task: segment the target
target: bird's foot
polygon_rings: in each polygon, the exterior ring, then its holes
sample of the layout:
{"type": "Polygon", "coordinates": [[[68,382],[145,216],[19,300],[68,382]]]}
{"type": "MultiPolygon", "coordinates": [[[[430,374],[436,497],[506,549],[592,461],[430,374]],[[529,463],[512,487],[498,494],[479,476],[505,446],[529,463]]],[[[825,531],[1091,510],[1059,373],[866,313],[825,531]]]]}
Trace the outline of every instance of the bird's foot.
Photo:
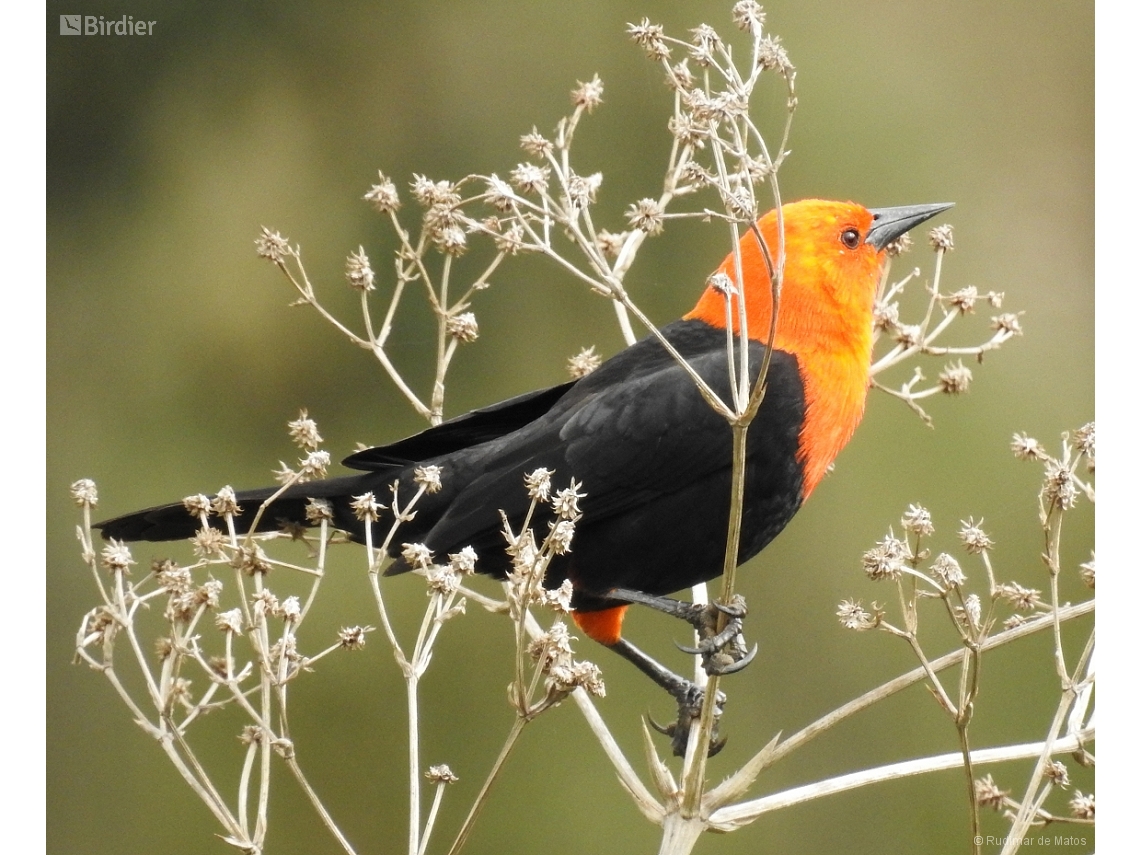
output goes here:
{"type": "MultiPolygon", "coordinates": [[[[669,690],[671,695],[677,700],[678,706],[677,720],[669,725],[660,725],[651,718],[647,717],[650,724],[654,729],[670,738],[672,751],[675,756],[682,757],[686,755],[691,730],[699,720],[705,703],[705,690],[692,682],[685,680],[669,690]]],[[[719,738],[719,724],[726,698],[723,692],[717,691],[715,700],[708,752],[709,757],[716,755],[726,744],[727,738],[719,738]]]]}
{"type": "Polygon", "coordinates": [[[691,614],[686,619],[695,629],[700,639],[696,647],[677,645],[684,653],[701,656],[704,669],[708,674],[725,675],[740,671],[754,659],[758,651],[757,644],[749,651],[743,635],[743,619],[748,611],[743,597],[736,594],[728,604],[716,602],[703,606],[691,605],[691,614]],[[717,627],[721,615],[727,616],[728,620],[724,627],[718,631],[717,627]]]}

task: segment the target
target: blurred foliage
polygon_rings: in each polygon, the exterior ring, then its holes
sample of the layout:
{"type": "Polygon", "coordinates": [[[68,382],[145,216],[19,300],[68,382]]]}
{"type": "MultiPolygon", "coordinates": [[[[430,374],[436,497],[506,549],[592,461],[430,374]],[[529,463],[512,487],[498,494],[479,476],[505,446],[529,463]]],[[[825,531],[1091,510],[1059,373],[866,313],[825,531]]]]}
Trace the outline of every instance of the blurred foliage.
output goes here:
{"type": "MultiPolygon", "coordinates": [[[[270,225],[301,244],[313,280],[350,318],[354,298],[342,284],[343,257],[362,243],[382,280],[391,237],[360,197],[380,168],[403,186],[416,171],[437,179],[511,169],[522,157],[516,140],[534,125],[546,133],[568,107],[568,90],[597,71],[606,84],[605,103],[578,134],[581,163],[606,174],[600,205],[616,228],[624,205],[657,189],[670,101],[657,70],[624,35],[624,24],[647,15],[676,36],[704,20],[729,33],[729,2],[441,2],[133,2],[129,7],[90,0],[82,13],[157,20],[153,38],[59,38],[53,22],[72,6],[48,3],[48,470],[49,852],[225,852],[211,820],[98,676],[69,664],[75,627],[96,596],[77,556],[67,484],[82,476],[99,482],[104,516],[224,485],[257,486],[289,449],[283,423],[307,406],[336,456],[421,428],[366,353],[351,348],[311,312],[287,308],[288,284],[252,251],[259,226],[270,225]]],[[[946,284],[1007,291],[1007,308],[1024,311],[1025,337],[986,359],[967,398],[934,402],[932,432],[895,401],[873,394],[864,425],[830,477],[790,527],[741,577],[760,660],[731,683],[724,769],[732,768],[775,731],[794,728],[913,664],[900,641],[842,632],[832,613],[840,598],[881,596],[859,573],[859,557],[914,500],[929,506],[946,549],[961,517],[984,517],[1001,574],[1045,588],[1035,501],[1039,469],[1008,454],[1011,433],[1026,430],[1056,451],[1059,434],[1093,418],[1093,4],[1075,2],[772,0],[767,29],[782,37],[798,70],[799,109],[781,182],[784,196],[852,198],[873,206],[953,200],[957,250],[947,261],[946,284]]],[[[294,692],[295,726],[312,734],[307,769],[361,852],[387,851],[404,838],[403,688],[381,643],[357,655],[330,658],[294,692]]],[[[570,707],[544,717],[524,738],[467,851],[648,851],[657,838],[623,793],[570,707]]],[[[527,260],[505,268],[475,306],[482,337],[457,355],[448,397],[448,414],[564,379],[564,359],[590,343],[609,356],[621,346],[610,308],[549,265],[527,260]]],[[[962,851],[968,828],[959,772],[849,793],[772,816],[741,832],[701,843],[701,852],[962,851]]],[[[463,779],[445,802],[442,831],[454,830],[509,726],[506,624],[475,612],[447,627],[425,689],[424,760],[449,763],[463,779]]],[[[896,759],[955,749],[954,731],[923,690],[913,690],[833,733],[761,779],[765,791],[896,759]]],[[[1055,691],[1046,638],[994,655],[983,670],[976,743],[1041,738],[1055,691]]],[[[637,300],[662,323],[686,311],[726,249],[721,230],[685,224],[648,243],[628,282],[637,300]]],[[[634,756],[646,706],[665,719],[668,705],[634,670],[597,648],[610,692],[601,709],[634,756]]],[[[291,783],[281,776],[269,842],[271,853],[334,851],[291,783]]],[[[374,622],[362,605],[360,562],[347,557],[323,594],[326,626],[374,622]]],[[[627,624],[634,639],[667,656],[677,627],[640,613],[627,624]]],[[[395,356],[407,367],[427,358],[433,343],[413,324],[401,329],[395,356]]],[[[1091,543],[1092,515],[1086,506],[1068,526],[1069,543],[1091,543]]],[[[389,589],[418,615],[423,592],[404,578],[389,589]]],[[[774,85],[755,113],[778,121],[782,90],[774,85]]],[[[1021,784],[1029,765],[994,774],[1006,786],[1021,784]]],[[[1005,826],[988,814],[983,829],[999,834],[1005,826]]],[[[904,261],[928,266],[923,246],[904,261]]],[[[218,757],[232,748],[221,726],[218,757]]]]}

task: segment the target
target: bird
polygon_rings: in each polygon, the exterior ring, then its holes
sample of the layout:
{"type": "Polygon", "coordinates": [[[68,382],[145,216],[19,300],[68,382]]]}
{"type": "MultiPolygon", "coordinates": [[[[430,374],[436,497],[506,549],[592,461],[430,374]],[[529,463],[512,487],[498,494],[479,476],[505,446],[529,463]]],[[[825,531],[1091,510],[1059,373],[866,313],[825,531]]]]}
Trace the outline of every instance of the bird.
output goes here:
{"type": "MultiPolygon", "coordinates": [[[[888,244],[950,206],[944,203],[870,209],[853,202],[806,199],[763,214],[714,273],[691,312],[624,349],[579,379],[524,394],[459,416],[394,443],[357,452],[343,461],[355,474],[298,484],[274,500],[263,516],[280,524],[305,525],[308,499],[328,501],[334,525],[363,543],[365,525],[350,507],[355,496],[387,493],[394,481],[402,495],[414,493],[417,468],[439,466],[440,490],[420,497],[414,518],[401,524],[398,541],[422,543],[436,556],[474,548],[477,572],[504,579],[512,566],[503,541],[504,521],[516,531],[532,505],[523,478],[541,468],[553,474],[554,486],[578,485],[580,514],[569,550],[550,561],[543,584],[551,590],[570,580],[574,623],[587,635],[630,661],[679,701],[672,748],[683,755],[687,727],[703,694],[693,682],[674,674],[622,636],[629,605],[642,602],[696,622],[699,611],[667,596],[722,575],[725,562],[733,459],[731,426],[710,405],[691,376],[662,343],[667,343],[723,402],[731,400],[734,373],[726,341],[747,349],[751,382],[768,358],[764,398],[746,433],[744,488],[737,565],[754,557],[780,533],[819,483],[862,419],[870,381],[874,301],[888,244]],[[774,336],[770,336],[773,305],[770,266],[782,245],[785,259],[774,336]],[[742,290],[747,320],[743,344],[739,312],[726,313],[726,293],[742,290]]],[[[164,541],[192,537],[202,523],[176,502],[97,523],[104,538],[122,541],[164,541]]],[[[237,532],[245,533],[276,488],[238,492],[237,532]]],[[[552,508],[542,505],[531,520],[536,531],[555,520],[552,508]]],[[[389,574],[413,569],[394,543],[389,574]]],[[[380,543],[393,522],[389,512],[373,524],[380,543]]]]}

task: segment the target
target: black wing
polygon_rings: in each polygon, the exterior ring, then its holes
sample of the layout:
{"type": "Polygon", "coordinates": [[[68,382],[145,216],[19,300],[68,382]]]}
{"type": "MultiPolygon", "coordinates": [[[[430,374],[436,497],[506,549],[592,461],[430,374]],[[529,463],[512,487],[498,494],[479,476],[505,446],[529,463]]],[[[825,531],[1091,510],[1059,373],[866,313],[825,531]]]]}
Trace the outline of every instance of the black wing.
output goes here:
{"type": "Polygon", "coordinates": [[[374,471],[392,468],[404,468],[413,463],[418,463],[490,441],[516,431],[544,415],[578,382],[571,381],[560,385],[523,394],[484,408],[477,409],[389,445],[371,448],[355,453],[344,459],[343,465],[359,470],[374,471]]]}

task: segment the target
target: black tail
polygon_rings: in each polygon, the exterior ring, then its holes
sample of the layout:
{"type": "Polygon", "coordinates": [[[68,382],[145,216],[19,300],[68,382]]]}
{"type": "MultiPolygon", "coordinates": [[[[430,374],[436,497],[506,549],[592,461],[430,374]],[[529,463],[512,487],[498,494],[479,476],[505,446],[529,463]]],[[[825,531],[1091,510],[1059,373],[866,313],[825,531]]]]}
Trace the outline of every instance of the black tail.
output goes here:
{"type": "MultiPolygon", "coordinates": [[[[373,488],[364,481],[376,481],[375,476],[370,473],[299,484],[289,489],[265,510],[258,525],[258,531],[275,531],[284,523],[307,525],[306,509],[309,499],[326,499],[333,507],[334,525],[355,534],[363,534],[362,525],[354,516],[349,505],[353,497],[373,488]]],[[[97,523],[94,527],[100,530],[104,539],[128,541],[169,541],[192,537],[201,527],[199,518],[191,515],[183,503],[179,502],[147,509],[97,523]]],[[[275,493],[278,488],[270,487],[236,493],[241,513],[234,518],[238,533],[246,533],[253,524],[263,502],[275,493]]],[[[211,516],[210,523],[217,528],[225,528],[224,520],[211,516]]]]}

